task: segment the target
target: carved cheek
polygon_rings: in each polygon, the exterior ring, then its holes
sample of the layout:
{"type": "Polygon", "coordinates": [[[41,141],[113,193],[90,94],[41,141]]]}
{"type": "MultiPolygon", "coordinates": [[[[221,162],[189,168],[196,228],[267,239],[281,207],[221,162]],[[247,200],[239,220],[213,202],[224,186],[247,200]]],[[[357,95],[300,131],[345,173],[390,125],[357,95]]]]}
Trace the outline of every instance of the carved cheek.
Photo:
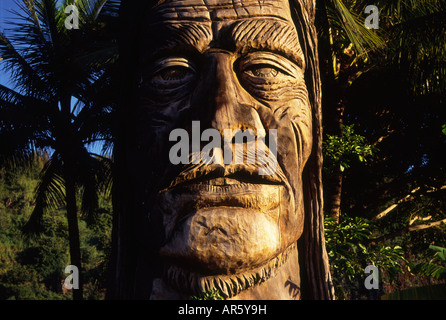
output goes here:
{"type": "Polygon", "coordinates": [[[254,98],[260,102],[258,110],[260,117],[266,125],[267,129],[278,129],[279,143],[279,149],[286,155],[292,157],[303,167],[311,152],[312,146],[312,119],[311,108],[308,97],[308,93],[302,71],[295,71],[292,76],[278,73],[276,77],[255,77],[248,75],[242,75],[241,81],[245,89],[254,98]]]}
{"type": "Polygon", "coordinates": [[[290,109],[292,110],[289,115],[290,123],[293,129],[294,136],[296,141],[298,155],[297,157],[302,170],[312,151],[313,139],[313,133],[312,118],[311,109],[307,96],[304,100],[300,98],[293,100],[291,103],[293,107],[290,109]]]}
{"type": "Polygon", "coordinates": [[[291,196],[288,200],[288,205],[282,207],[280,225],[282,237],[282,246],[285,247],[297,239],[302,234],[304,217],[303,202],[302,176],[303,170],[312,150],[312,119],[311,108],[306,95],[297,95],[295,94],[292,99],[270,102],[268,104],[268,108],[274,116],[271,122],[271,127],[278,127],[278,162],[284,173],[291,189],[291,196]]]}
{"type": "MultiPolygon", "coordinates": [[[[301,174],[304,166],[312,151],[312,115],[310,106],[307,95],[300,95],[291,92],[285,97],[271,101],[262,101],[262,105],[258,110],[259,115],[263,120],[267,129],[277,129],[278,135],[278,139],[277,151],[281,167],[286,171],[291,171],[290,176],[286,175],[291,180],[301,174]]],[[[294,87],[290,86],[288,90],[292,91],[294,87]]]]}

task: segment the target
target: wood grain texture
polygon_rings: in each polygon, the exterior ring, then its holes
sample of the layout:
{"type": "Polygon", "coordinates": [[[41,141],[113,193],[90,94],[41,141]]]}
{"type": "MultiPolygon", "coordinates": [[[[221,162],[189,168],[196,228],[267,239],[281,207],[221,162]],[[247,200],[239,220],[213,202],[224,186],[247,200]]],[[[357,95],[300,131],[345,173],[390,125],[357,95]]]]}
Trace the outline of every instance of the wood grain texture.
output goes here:
{"type": "MultiPolygon", "coordinates": [[[[196,0],[174,1],[123,2],[122,13],[124,26],[122,47],[123,99],[120,109],[121,138],[116,147],[116,169],[114,240],[110,288],[108,294],[109,298],[186,299],[209,289],[219,289],[227,299],[330,299],[334,297],[324,239],[322,203],[322,152],[321,95],[317,51],[317,38],[314,26],[315,2],[310,0],[294,1],[206,1],[196,0]],[[241,142],[241,159],[255,159],[251,163],[234,164],[223,159],[224,152],[217,148],[212,151],[221,159],[210,165],[205,161],[193,161],[193,146],[189,155],[190,163],[173,165],[169,158],[169,151],[174,143],[168,139],[172,130],[180,128],[193,137],[193,121],[200,122],[200,130],[215,129],[230,148],[235,148],[236,143],[226,130],[253,130],[255,143],[241,142]],[[269,130],[277,130],[277,169],[271,177],[259,175],[260,164],[252,147],[262,142],[267,151],[273,147],[265,137],[269,130]]],[[[199,141],[197,147],[200,151],[208,141],[199,141]]]]}

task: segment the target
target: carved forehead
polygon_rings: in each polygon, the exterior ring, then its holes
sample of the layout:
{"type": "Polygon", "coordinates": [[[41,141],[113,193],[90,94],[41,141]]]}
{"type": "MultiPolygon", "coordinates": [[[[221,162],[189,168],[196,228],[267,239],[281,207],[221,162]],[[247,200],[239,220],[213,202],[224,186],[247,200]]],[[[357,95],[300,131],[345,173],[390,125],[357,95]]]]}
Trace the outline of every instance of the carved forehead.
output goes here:
{"type": "Polygon", "coordinates": [[[181,46],[191,46],[203,52],[210,46],[215,46],[230,50],[234,48],[239,51],[254,49],[276,51],[290,58],[302,67],[304,63],[304,59],[295,26],[291,17],[288,0],[235,0],[231,1],[225,0],[168,0],[163,1],[150,11],[150,19],[146,20],[147,26],[144,38],[152,44],[147,49],[159,52],[167,47],[181,46]]]}
{"type": "Polygon", "coordinates": [[[230,19],[237,19],[258,16],[266,16],[275,17],[291,21],[291,19],[288,0],[167,0],[161,2],[155,9],[158,15],[164,19],[178,19],[191,18],[216,21],[230,19]]]}

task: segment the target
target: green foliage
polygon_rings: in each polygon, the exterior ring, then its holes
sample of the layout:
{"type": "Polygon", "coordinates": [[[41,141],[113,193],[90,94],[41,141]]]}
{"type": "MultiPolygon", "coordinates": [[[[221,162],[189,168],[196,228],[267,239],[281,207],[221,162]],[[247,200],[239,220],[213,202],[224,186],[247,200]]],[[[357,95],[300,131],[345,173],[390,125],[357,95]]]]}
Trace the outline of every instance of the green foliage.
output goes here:
{"type": "Polygon", "coordinates": [[[380,298],[383,300],[446,300],[446,284],[437,284],[435,285],[429,285],[418,287],[408,288],[410,289],[396,291],[382,297],[380,298]]]}
{"type": "Polygon", "coordinates": [[[446,279],[446,248],[437,246],[430,245],[429,248],[430,250],[435,252],[435,253],[429,262],[425,262],[411,265],[412,272],[422,275],[425,275],[440,280],[446,279]]]}
{"type": "Polygon", "coordinates": [[[351,161],[355,160],[355,159],[361,162],[366,162],[369,157],[373,156],[377,149],[376,147],[367,143],[365,137],[354,132],[354,125],[348,125],[346,126],[342,126],[342,135],[327,135],[325,140],[323,142],[323,146],[324,156],[326,160],[326,168],[331,168],[339,166],[342,171],[349,168],[351,161]]]}
{"type": "Polygon", "coordinates": [[[364,269],[368,262],[365,254],[367,251],[365,244],[372,233],[372,227],[367,221],[357,218],[351,219],[343,214],[342,219],[338,224],[333,218],[325,218],[325,234],[327,250],[333,273],[335,286],[337,287],[341,286],[348,287],[355,286],[358,275],[363,275],[364,269]]]}
{"type": "Polygon", "coordinates": [[[31,212],[24,212],[17,214],[11,207],[0,210],[1,217],[8,217],[12,220],[18,219],[15,224],[11,225],[7,235],[4,229],[0,230],[0,251],[7,251],[9,255],[2,255],[0,271],[0,298],[5,299],[66,299],[70,297],[61,294],[61,281],[64,277],[63,273],[65,266],[69,264],[67,250],[68,246],[66,224],[63,211],[57,212],[45,217],[42,224],[43,228],[41,236],[32,238],[26,238],[21,234],[21,230],[31,212]]]}
{"type": "Polygon", "coordinates": [[[335,292],[338,299],[346,299],[351,298],[356,299],[361,298],[361,294],[365,295],[363,283],[365,277],[364,274],[365,267],[370,264],[377,266],[381,274],[384,272],[390,276],[390,282],[395,274],[404,272],[401,267],[401,261],[405,261],[402,248],[397,246],[392,247],[381,244],[375,244],[373,240],[378,231],[375,225],[371,222],[365,219],[357,217],[351,218],[344,214],[338,224],[333,218],[325,218],[325,231],[326,245],[333,276],[333,280],[335,287],[335,292]]]}
{"type": "Polygon", "coordinates": [[[199,296],[192,296],[191,298],[194,300],[224,300],[219,290],[215,289],[211,290],[209,290],[205,292],[204,292],[199,296]]]}
{"type": "MultiPolygon", "coordinates": [[[[63,300],[72,298],[70,293],[62,289],[62,282],[66,276],[64,269],[69,264],[69,250],[66,211],[62,206],[59,210],[52,209],[42,217],[41,230],[40,234],[36,236],[24,236],[21,230],[28,220],[33,209],[33,193],[38,181],[40,171],[42,167],[41,159],[37,157],[34,162],[25,167],[20,166],[13,169],[0,168],[0,188],[1,192],[0,215],[0,299],[35,300],[63,300]]],[[[84,264],[85,294],[86,299],[103,299],[105,290],[106,274],[110,250],[111,236],[111,204],[108,198],[99,198],[99,209],[91,216],[95,217],[88,223],[83,220],[79,220],[82,258],[84,264]]]]}

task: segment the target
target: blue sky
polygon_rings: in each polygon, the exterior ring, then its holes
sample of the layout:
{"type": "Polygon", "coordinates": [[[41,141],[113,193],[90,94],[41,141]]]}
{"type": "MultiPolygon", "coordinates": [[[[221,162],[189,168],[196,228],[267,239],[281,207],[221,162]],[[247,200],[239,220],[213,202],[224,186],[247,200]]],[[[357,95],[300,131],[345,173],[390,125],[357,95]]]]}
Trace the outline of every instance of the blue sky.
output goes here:
{"type": "Polygon", "coordinates": [[[7,11],[10,9],[17,9],[17,7],[14,0],[0,0],[0,28],[3,29],[5,20],[6,17],[6,19],[12,15],[7,11]]]}
{"type": "MultiPolygon", "coordinates": [[[[17,7],[14,1],[15,0],[0,0],[0,33],[7,26],[6,24],[6,20],[7,20],[11,17],[11,13],[8,12],[8,10],[13,9],[17,10],[17,7]]],[[[7,85],[9,79],[8,75],[4,74],[1,69],[1,60],[0,63],[0,84],[5,85],[7,85]]]]}

